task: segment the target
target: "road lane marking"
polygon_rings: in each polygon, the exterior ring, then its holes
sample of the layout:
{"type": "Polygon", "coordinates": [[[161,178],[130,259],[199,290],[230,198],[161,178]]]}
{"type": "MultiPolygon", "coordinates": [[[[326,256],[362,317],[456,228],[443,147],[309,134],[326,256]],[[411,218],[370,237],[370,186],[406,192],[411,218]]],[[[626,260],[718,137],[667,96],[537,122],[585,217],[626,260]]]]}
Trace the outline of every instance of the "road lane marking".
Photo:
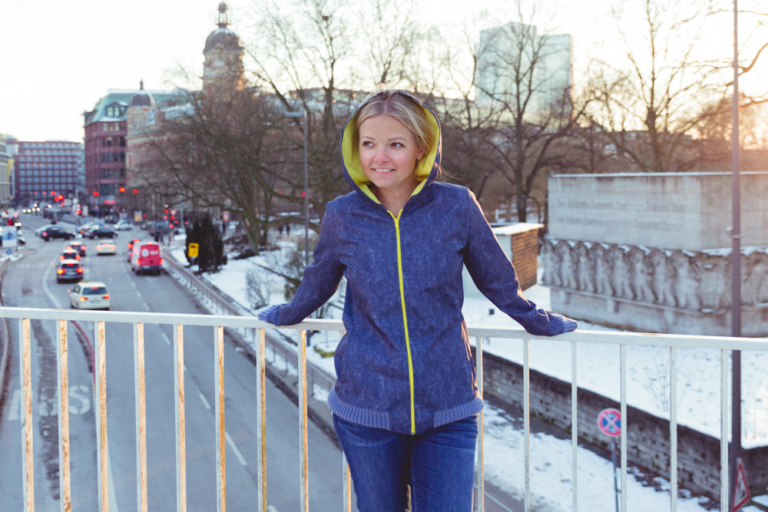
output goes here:
{"type": "Polygon", "coordinates": [[[202,393],[198,393],[201,400],[206,408],[206,409],[210,410],[211,408],[210,404],[209,403],[206,399],[202,393]]]}
{"type": "Polygon", "coordinates": [[[238,459],[243,466],[247,466],[247,463],[243,456],[228,433],[229,432],[225,432],[226,441],[230,446],[238,459]]]}
{"type": "Polygon", "coordinates": [[[267,509],[268,511],[269,512],[278,512],[276,508],[272,505],[268,505],[267,509]]]}
{"type": "Polygon", "coordinates": [[[20,400],[20,390],[16,389],[13,393],[10,409],[9,420],[18,420],[20,416],[21,403],[20,400]]]}
{"type": "Polygon", "coordinates": [[[144,301],[143,300],[143,304],[147,311],[150,311],[150,309],[146,302],[144,301]]]}
{"type": "Polygon", "coordinates": [[[171,343],[169,339],[166,335],[165,333],[161,333],[166,343],[167,343],[170,347],[171,343]]]}

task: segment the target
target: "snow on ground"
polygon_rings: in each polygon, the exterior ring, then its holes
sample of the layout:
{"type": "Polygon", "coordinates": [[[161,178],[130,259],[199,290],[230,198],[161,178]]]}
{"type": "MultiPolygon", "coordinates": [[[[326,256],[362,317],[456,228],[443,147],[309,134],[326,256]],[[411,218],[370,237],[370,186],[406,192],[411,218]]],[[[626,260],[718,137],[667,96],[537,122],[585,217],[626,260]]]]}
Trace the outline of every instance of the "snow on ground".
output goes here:
{"type": "MultiPolygon", "coordinates": [[[[484,410],[484,433],[485,477],[514,498],[522,500],[524,495],[524,465],[523,461],[524,435],[522,421],[511,417],[504,411],[487,404],[484,410]]],[[[570,439],[559,439],[551,435],[539,432],[530,435],[532,510],[543,510],[556,512],[572,510],[572,472],[571,457],[572,445],[570,439]]],[[[577,454],[578,504],[580,510],[603,511],[614,510],[614,486],[611,462],[589,450],[580,447],[577,454]]],[[[653,482],[655,487],[644,485],[641,474],[634,468],[629,468],[632,473],[627,479],[628,510],[632,512],[653,512],[669,509],[669,481],[656,477],[653,482]]],[[[710,500],[706,498],[679,497],[677,510],[683,512],[704,510],[700,505],[710,500]]]]}

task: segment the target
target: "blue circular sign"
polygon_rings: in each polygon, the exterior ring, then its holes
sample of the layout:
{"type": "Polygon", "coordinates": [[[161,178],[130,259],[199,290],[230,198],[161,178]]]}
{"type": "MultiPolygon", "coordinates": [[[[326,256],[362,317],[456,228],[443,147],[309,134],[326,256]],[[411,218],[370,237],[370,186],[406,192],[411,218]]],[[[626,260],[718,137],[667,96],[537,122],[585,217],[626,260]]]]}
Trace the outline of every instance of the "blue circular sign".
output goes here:
{"type": "Polygon", "coordinates": [[[600,429],[604,434],[613,437],[618,437],[621,433],[621,413],[617,410],[612,408],[608,408],[599,413],[597,422],[600,429]]]}

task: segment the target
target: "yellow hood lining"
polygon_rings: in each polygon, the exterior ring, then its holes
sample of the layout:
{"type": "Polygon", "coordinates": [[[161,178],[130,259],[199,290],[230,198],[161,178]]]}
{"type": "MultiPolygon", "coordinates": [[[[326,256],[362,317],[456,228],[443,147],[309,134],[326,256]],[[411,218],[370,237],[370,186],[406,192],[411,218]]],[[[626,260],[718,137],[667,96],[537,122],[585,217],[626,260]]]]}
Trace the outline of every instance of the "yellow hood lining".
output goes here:
{"type": "MultiPolygon", "coordinates": [[[[342,155],[344,164],[349,175],[362,191],[375,202],[381,204],[369,186],[370,181],[366,177],[361,165],[358,149],[354,144],[354,137],[357,113],[348,122],[344,130],[342,141],[342,155]]],[[[439,125],[436,118],[432,112],[422,106],[427,116],[432,131],[435,135],[435,140],[426,158],[418,161],[416,168],[416,179],[420,182],[410,197],[420,193],[432,171],[440,142],[439,125]]]]}

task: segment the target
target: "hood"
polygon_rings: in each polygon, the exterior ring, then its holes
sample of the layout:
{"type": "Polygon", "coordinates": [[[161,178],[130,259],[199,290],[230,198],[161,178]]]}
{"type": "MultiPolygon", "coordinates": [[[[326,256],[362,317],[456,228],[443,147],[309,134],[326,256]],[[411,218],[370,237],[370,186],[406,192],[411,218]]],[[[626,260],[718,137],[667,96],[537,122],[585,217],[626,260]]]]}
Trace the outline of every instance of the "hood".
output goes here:
{"type": "MultiPolygon", "coordinates": [[[[355,119],[362,105],[349,118],[342,131],[341,142],[342,167],[345,178],[354,189],[365,198],[377,204],[381,204],[369,187],[369,182],[360,164],[358,149],[354,143],[355,119]]],[[[416,172],[416,178],[420,183],[410,197],[415,196],[436,179],[438,174],[441,157],[442,142],[440,125],[437,116],[416,97],[406,92],[395,91],[399,94],[410,97],[421,105],[425,112],[436,141],[425,158],[417,161],[416,172]]]]}

